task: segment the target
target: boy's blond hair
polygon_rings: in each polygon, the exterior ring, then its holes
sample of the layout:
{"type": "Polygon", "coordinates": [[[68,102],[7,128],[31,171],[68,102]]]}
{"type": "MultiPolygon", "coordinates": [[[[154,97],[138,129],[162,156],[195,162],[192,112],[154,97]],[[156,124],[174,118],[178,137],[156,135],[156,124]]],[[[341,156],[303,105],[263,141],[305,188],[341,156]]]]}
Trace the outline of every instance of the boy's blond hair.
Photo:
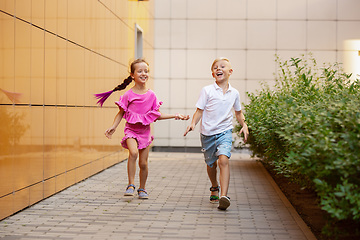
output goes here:
{"type": "Polygon", "coordinates": [[[230,63],[229,59],[228,59],[224,57],[218,57],[220,58],[216,58],[212,64],[211,67],[211,71],[212,71],[215,64],[220,61],[224,60],[228,62],[230,65],[230,63]]]}

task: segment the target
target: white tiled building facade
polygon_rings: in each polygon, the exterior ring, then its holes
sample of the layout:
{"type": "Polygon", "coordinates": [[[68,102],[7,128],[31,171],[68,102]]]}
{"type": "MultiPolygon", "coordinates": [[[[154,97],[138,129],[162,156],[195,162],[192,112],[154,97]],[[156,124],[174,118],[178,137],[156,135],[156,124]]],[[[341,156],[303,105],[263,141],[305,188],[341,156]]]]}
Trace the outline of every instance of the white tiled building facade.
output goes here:
{"type": "MultiPolygon", "coordinates": [[[[155,0],[155,51],[154,66],[150,66],[154,76],[154,89],[157,95],[164,103],[161,110],[167,113],[174,113],[178,112],[192,115],[195,110],[195,105],[202,87],[213,83],[210,70],[211,64],[215,58],[222,56],[230,59],[234,72],[230,79],[230,83],[239,90],[242,104],[249,104],[245,92],[253,92],[260,88],[260,81],[267,81],[271,85],[274,81],[274,75],[276,71],[275,54],[279,55],[282,59],[287,59],[311,52],[320,65],[324,62],[343,62],[344,50],[344,41],[350,39],[360,39],[360,0],[155,0]]],[[[184,139],[183,134],[188,122],[168,121],[159,121],[154,124],[154,146],[170,146],[187,147],[200,146],[198,128],[184,139]]]]}

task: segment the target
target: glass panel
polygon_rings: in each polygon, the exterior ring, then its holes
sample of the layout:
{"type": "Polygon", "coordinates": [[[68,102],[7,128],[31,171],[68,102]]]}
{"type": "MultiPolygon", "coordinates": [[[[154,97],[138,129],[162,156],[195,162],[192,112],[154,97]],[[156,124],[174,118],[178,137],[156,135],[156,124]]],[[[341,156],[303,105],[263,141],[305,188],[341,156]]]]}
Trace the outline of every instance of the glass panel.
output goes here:
{"type": "Polygon", "coordinates": [[[52,179],[49,179],[45,181],[44,182],[44,198],[48,197],[55,193],[55,178],[50,178],[52,179]]]}
{"type": "Polygon", "coordinates": [[[30,67],[31,71],[30,80],[31,78],[31,104],[42,104],[44,100],[44,31],[37,28],[32,28],[31,31],[31,60],[30,58],[31,63],[30,67]]]}
{"type": "Polygon", "coordinates": [[[57,161],[56,154],[56,137],[57,112],[55,107],[46,106],[44,110],[44,179],[47,179],[56,175],[56,159],[57,161]]]}
{"type": "Polygon", "coordinates": [[[12,194],[4,197],[0,197],[0,219],[2,219],[14,213],[14,209],[13,205],[14,201],[14,196],[12,194]]]}
{"type": "Polygon", "coordinates": [[[11,0],[4,0],[0,1],[0,9],[1,9],[6,12],[10,14],[14,14],[15,10],[15,1],[11,0]]]}
{"type": "MultiPolygon", "coordinates": [[[[109,108],[95,108],[95,100],[92,94],[110,90],[128,76],[128,62],[134,55],[134,27],[136,19],[143,28],[145,38],[149,28],[147,16],[149,13],[142,4],[130,4],[126,1],[121,3],[112,0],[101,2],[97,1],[25,0],[1,0],[0,8],[4,13],[0,15],[0,113],[1,117],[0,136],[0,219],[36,202],[114,164],[127,157],[127,151],[121,150],[120,142],[123,135],[124,120],[119,126],[117,133],[112,140],[105,139],[104,130],[110,126],[118,110],[114,103],[122,93],[111,96],[105,105],[109,108]],[[142,20],[133,18],[141,15],[142,20]]],[[[147,54],[151,55],[151,40],[147,39],[147,54]]]]}
{"type": "MultiPolygon", "coordinates": [[[[45,13],[43,13],[44,17],[43,19],[39,19],[39,21],[43,21],[45,25],[47,30],[51,32],[55,33],[59,32],[57,30],[58,17],[57,19],[58,13],[58,0],[45,0],[45,13]]],[[[66,2],[59,0],[64,3],[61,4],[66,6],[66,2]]],[[[36,0],[39,1],[44,1],[42,0],[36,0]]],[[[34,4],[37,5],[37,3],[34,4]]],[[[40,8],[41,4],[39,7],[40,8]]],[[[35,20],[37,23],[36,19],[35,20]]]]}
{"type": "Polygon", "coordinates": [[[66,105],[66,98],[67,92],[66,94],[67,78],[67,62],[66,64],[67,56],[66,58],[67,52],[67,43],[65,40],[58,38],[57,41],[57,54],[56,52],[57,59],[56,64],[57,62],[56,73],[56,104],[59,105],[66,105]]]}
{"type": "Polygon", "coordinates": [[[67,60],[67,105],[75,105],[80,106],[84,105],[84,49],[70,44],[68,45],[67,60]]]}
{"type": "Polygon", "coordinates": [[[30,82],[31,62],[31,25],[20,21],[16,21],[15,24],[15,87],[14,91],[22,94],[20,102],[26,104],[30,102],[30,92],[31,86],[30,87],[31,80],[30,82]]]}
{"type": "Polygon", "coordinates": [[[44,187],[42,181],[41,183],[39,183],[29,187],[30,194],[29,205],[31,205],[43,199],[43,197],[44,187]]]}
{"type": "MultiPolygon", "coordinates": [[[[48,7],[45,12],[44,10],[45,6],[45,0],[33,0],[31,1],[30,1],[32,5],[31,14],[31,20],[33,24],[43,28],[45,27],[45,21],[44,14],[49,12],[54,15],[51,16],[55,17],[57,15],[52,13],[54,12],[50,12],[50,10],[48,7]]],[[[54,5],[52,0],[46,0],[46,6],[54,6],[54,5]]],[[[46,24],[46,27],[48,30],[50,25],[48,21],[46,24]]]]}
{"type": "Polygon", "coordinates": [[[67,122],[66,120],[67,108],[63,107],[57,107],[56,124],[56,170],[56,175],[61,174],[66,172],[66,158],[64,152],[66,152],[67,147],[66,134],[67,122]]]}
{"type": "Polygon", "coordinates": [[[70,186],[74,184],[75,182],[76,184],[76,174],[75,170],[71,170],[73,171],[68,171],[66,174],[66,186],[70,186]]]}
{"type": "Polygon", "coordinates": [[[27,188],[22,190],[21,190],[14,193],[13,204],[14,208],[13,208],[15,212],[16,212],[24,208],[25,207],[29,206],[29,189],[27,188]]]}
{"type": "Polygon", "coordinates": [[[66,188],[66,175],[64,172],[63,174],[56,176],[56,192],[60,191],[66,188]]]}
{"type": "Polygon", "coordinates": [[[15,3],[15,13],[17,17],[25,20],[29,22],[31,22],[31,11],[32,7],[31,5],[31,1],[25,0],[16,0],[15,3]]]}
{"type": "MultiPolygon", "coordinates": [[[[32,149],[32,133],[34,130],[32,127],[32,112],[30,107],[21,107],[19,106],[14,108],[13,122],[16,123],[17,126],[12,127],[13,135],[13,140],[14,171],[13,179],[14,185],[14,192],[29,185],[33,183],[31,181],[29,167],[30,169],[31,162],[40,155],[36,153],[36,149],[32,149]]],[[[42,172],[42,169],[39,170],[42,172]]]]}
{"type": "Polygon", "coordinates": [[[45,105],[55,105],[56,101],[57,82],[56,75],[57,77],[57,37],[51,34],[46,33],[45,36],[45,56],[43,56],[45,60],[44,65],[44,76],[45,78],[43,83],[44,95],[44,101],[45,105]]]}

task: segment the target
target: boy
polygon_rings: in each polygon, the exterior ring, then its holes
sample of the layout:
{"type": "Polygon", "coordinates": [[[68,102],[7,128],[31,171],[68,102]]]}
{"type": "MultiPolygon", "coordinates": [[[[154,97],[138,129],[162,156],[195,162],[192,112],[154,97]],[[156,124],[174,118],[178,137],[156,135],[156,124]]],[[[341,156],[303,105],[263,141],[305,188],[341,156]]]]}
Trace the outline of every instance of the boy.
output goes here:
{"type": "Polygon", "coordinates": [[[241,108],[239,92],[229,84],[229,78],[233,72],[229,60],[225,58],[217,58],[213,63],[211,67],[212,75],[215,80],[214,84],[204,87],[201,92],[200,96],[196,105],[197,108],[193,116],[191,124],[187,128],[184,137],[190,131],[194,130],[197,123],[202,119],[200,128],[202,149],[207,165],[207,172],[212,185],[211,190],[210,202],[214,203],[218,203],[218,209],[225,210],[230,206],[230,199],[227,195],[230,177],[229,161],[232,142],[232,123],[233,117],[232,108],[234,108],[236,118],[243,128],[239,132],[244,134],[244,142],[246,142],[249,133],[241,108]],[[219,165],[220,171],[220,182],[221,196],[219,199],[219,188],[217,180],[217,165],[219,165]]]}

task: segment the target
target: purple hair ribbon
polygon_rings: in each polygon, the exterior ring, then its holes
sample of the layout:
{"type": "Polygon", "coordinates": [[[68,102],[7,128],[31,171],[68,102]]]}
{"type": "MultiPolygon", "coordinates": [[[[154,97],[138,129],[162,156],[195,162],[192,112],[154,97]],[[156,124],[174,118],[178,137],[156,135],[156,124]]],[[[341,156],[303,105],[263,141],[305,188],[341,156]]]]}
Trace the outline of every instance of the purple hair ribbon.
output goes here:
{"type": "Polygon", "coordinates": [[[107,92],[96,94],[94,94],[95,98],[98,99],[97,104],[98,104],[102,107],[104,103],[107,99],[113,92],[112,90],[107,92]]]}

